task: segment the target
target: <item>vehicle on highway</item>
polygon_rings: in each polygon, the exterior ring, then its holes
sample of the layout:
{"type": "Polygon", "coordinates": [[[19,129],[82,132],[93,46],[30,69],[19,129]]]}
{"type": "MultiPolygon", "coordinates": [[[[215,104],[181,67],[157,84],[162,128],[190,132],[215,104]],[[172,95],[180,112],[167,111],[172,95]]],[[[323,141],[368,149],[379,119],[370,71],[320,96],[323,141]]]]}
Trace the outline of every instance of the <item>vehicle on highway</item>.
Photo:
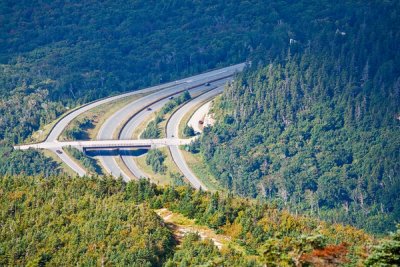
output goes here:
{"type": "Polygon", "coordinates": [[[147,111],[151,111],[152,110],[149,106],[147,109],[147,111]]]}
{"type": "Polygon", "coordinates": [[[200,119],[198,123],[202,125],[205,123],[201,120],[200,119]]]}
{"type": "Polygon", "coordinates": [[[60,154],[64,153],[60,150],[56,150],[56,153],[60,154]]]}
{"type": "Polygon", "coordinates": [[[168,98],[170,99],[171,100],[175,97],[172,96],[168,98]]]}
{"type": "Polygon", "coordinates": [[[204,84],[206,85],[204,86],[208,86],[212,85],[208,82],[204,84]]]}

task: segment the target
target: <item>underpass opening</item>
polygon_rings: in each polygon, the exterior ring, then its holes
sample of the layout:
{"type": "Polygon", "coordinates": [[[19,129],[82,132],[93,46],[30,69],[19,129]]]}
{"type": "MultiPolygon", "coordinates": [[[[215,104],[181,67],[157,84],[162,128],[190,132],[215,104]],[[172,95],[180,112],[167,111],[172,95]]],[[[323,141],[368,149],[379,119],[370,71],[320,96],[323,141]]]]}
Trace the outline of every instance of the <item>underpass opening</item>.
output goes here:
{"type": "Polygon", "coordinates": [[[102,156],[130,156],[137,157],[142,155],[148,152],[149,148],[134,148],[128,149],[125,148],[121,149],[94,149],[86,150],[84,151],[86,155],[91,157],[102,156]]]}

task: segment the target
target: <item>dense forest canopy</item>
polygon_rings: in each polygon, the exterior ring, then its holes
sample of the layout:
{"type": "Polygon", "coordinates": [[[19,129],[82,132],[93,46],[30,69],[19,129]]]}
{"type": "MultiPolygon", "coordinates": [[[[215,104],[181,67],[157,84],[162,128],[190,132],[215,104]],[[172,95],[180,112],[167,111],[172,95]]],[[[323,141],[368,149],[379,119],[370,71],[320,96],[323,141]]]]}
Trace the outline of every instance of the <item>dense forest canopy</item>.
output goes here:
{"type": "MultiPolygon", "coordinates": [[[[3,116],[0,122],[0,138],[12,143],[23,142],[32,131],[53,120],[64,111],[78,104],[120,92],[136,89],[218,67],[251,59],[256,63],[262,58],[274,59],[286,53],[290,41],[305,45],[318,36],[327,43],[333,38],[332,31],[346,32],[362,21],[364,14],[373,11],[377,17],[397,19],[395,1],[387,1],[381,5],[380,1],[344,1],[336,4],[331,1],[265,1],[228,1],[224,0],[212,1],[138,1],[11,1],[7,0],[0,3],[0,74],[0,111],[3,116]]],[[[391,43],[378,49],[392,54],[396,44],[391,43]]],[[[368,53],[378,35],[373,35],[363,53],[368,53]]],[[[388,28],[382,23],[375,34],[385,35],[388,28]]],[[[354,35],[348,34],[341,39],[354,39],[354,35]]],[[[370,66],[374,69],[374,62],[370,60],[370,66]]]]}
{"type": "MultiPolygon", "coordinates": [[[[0,177],[0,219],[2,223],[0,230],[0,266],[52,266],[56,265],[125,266],[198,266],[206,263],[212,266],[293,266],[297,264],[309,264],[315,262],[359,265],[366,260],[366,255],[375,241],[364,232],[351,227],[335,224],[328,224],[309,218],[291,215],[287,212],[280,212],[275,207],[235,197],[197,191],[188,187],[158,187],[146,180],[126,183],[110,178],[78,177],[74,178],[61,176],[45,178],[24,176],[0,177]],[[201,240],[195,233],[189,234],[178,244],[173,228],[168,226],[153,210],[162,208],[171,210],[191,219],[195,219],[199,224],[214,230],[229,237],[232,245],[219,250],[210,239],[201,240]]],[[[379,258],[383,248],[379,248],[372,262],[382,262],[379,258]]]]}
{"type": "MultiPolygon", "coordinates": [[[[395,221],[400,219],[399,200],[399,181],[400,53],[400,2],[393,0],[384,1],[278,0],[263,0],[235,1],[231,0],[199,1],[168,0],[162,1],[18,1],[4,0],[0,4],[0,138],[2,144],[14,144],[29,140],[30,134],[76,105],[121,92],[135,89],[247,60],[251,65],[223,95],[215,109],[218,119],[217,126],[207,130],[201,144],[201,152],[208,165],[222,185],[244,196],[264,198],[292,211],[310,213],[329,220],[351,223],[374,232],[383,232],[394,228],[395,221]]],[[[48,176],[58,173],[58,165],[36,152],[13,151],[9,146],[1,146],[0,174],[39,173],[48,176]]]]}
{"type": "Polygon", "coordinates": [[[0,67],[1,71],[0,88],[1,97],[0,112],[5,116],[0,122],[0,138],[12,142],[20,142],[27,138],[31,132],[47,122],[51,121],[68,107],[123,91],[134,90],[146,86],[197,73],[217,67],[244,61],[253,50],[268,43],[278,47],[286,43],[286,33],[280,29],[275,34],[270,33],[279,18],[273,14],[272,4],[256,1],[247,2],[225,1],[85,1],[4,1],[0,3],[1,36],[0,40],[0,67]]]}
{"type": "Polygon", "coordinates": [[[270,60],[267,53],[226,89],[215,109],[218,116],[218,124],[208,131],[202,141],[202,152],[212,171],[223,185],[242,195],[255,196],[260,195],[294,211],[308,212],[330,220],[351,223],[374,232],[382,232],[394,229],[396,221],[400,220],[400,115],[400,5],[399,1],[376,2],[370,1],[355,9],[356,3],[339,4],[343,9],[317,16],[309,22],[308,29],[316,30],[312,39],[292,40],[290,46],[281,57],[270,60]]]}

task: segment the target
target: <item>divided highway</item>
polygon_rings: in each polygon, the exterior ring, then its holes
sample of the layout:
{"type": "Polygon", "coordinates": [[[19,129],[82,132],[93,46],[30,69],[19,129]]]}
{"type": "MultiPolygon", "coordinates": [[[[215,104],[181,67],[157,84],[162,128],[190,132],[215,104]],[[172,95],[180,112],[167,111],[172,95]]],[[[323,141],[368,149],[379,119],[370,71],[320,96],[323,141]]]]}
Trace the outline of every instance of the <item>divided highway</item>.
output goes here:
{"type": "MultiPolygon", "coordinates": [[[[186,104],[179,109],[172,115],[167,124],[166,130],[168,139],[174,139],[178,140],[179,132],[179,125],[184,116],[193,108],[197,105],[201,103],[214,97],[222,92],[224,87],[221,86],[196,98],[186,104]]],[[[170,145],[169,148],[171,152],[172,157],[177,166],[192,185],[193,187],[197,188],[201,188],[207,190],[205,186],[193,173],[188,166],[186,162],[178,145],[170,145]]]]}
{"type": "MultiPolygon", "coordinates": [[[[243,68],[242,63],[225,69],[204,74],[192,77],[186,84],[179,84],[170,88],[153,93],[130,103],[115,113],[105,121],[100,130],[97,139],[100,140],[114,139],[118,135],[119,127],[122,126],[123,128],[119,136],[123,139],[131,139],[134,130],[141,122],[145,117],[143,113],[147,112],[150,113],[147,108],[151,107],[151,112],[162,107],[168,100],[169,96],[175,96],[186,90],[193,92],[207,89],[206,83],[212,82],[217,84],[226,82],[228,77],[230,77],[243,68]],[[164,100],[165,102],[157,103],[164,100]]],[[[111,154],[106,156],[98,156],[99,160],[106,170],[109,173],[116,177],[122,176],[123,179],[127,181],[134,177],[145,177],[145,174],[139,170],[133,160],[129,160],[127,155],[123,155],[124,160],[131,173],[128,173],[120,168],[117,162],[118,156],[112,156],[111,154]]]]}
{"type": "MultiPolygon", "coordinates": [[[[62,144],[57,140],[68,124],[78,116],[91,109],[106,103],[137,94],[141,94],[148,93],[148,95],[130,103],[115,113],[109,118],[105,122],[98,133],[97,140],[111,140],[117,137],[121,139],[131,139],[134,130],[147,115],[145,111],[149,107],[155,110],[159,109],[165,104],[169,97],[180,93],[186,90],[196,91],[203,91],[206,83],[218,84],[218,80],[222,83],[226,79],[231,77],[237,72],[241,72],[246,63],[243,63],[201,74],[180,80],[140,90],[119,95],[92,102],[72,111],[56,123],[50,132],[46,140],[38,145],[45,144],[49,145],[48,149],[52,150],[63,161],[79,175],[82,176],[87,172],[65,153],[56,153],[57,150],[62,151],[62,144]]],[[[134,177],[139,177],[144,176],[138,172],[138,168],[127,164],[132,173],[127,174],[119,168],[115,157],[111,156],[100,156],[100,160],[107,171],[115,176],[122,176],[126,181],[134,177]]],[[[17,146],[14,148],[18,149],[21,147],[17,146]]]]}
{"type": "MultiPolygon", "coordinates": [[[[141,123],[147,119],[150,114],[156,112],[164,106],[169,100],[168,97],[167,99],[163,99],[157,102],[150,106],[151,111],[147,110],[148,109],[143,110],[131,118],[122,130],[119,139],[131,139],[133,134],[135,130],[141,123]]],[[[134,176],[138,178],[147,177],[147,175],[140,170],[140,169],[136,164],[132,157],[128,155],[120,155],[124,163],[134,176]]],[[[212,84],[213,87],[203,85],[193,89],[190,91],[192,95],[196,93],[200,93],[201,94],[208,91],[212,91],[224,84],[232,78],[224,78],[224,79],[217,81],[212,84]]],[[[199,97],[197,97],[190,101],[190,102],[194,101],[199,97]]]]}

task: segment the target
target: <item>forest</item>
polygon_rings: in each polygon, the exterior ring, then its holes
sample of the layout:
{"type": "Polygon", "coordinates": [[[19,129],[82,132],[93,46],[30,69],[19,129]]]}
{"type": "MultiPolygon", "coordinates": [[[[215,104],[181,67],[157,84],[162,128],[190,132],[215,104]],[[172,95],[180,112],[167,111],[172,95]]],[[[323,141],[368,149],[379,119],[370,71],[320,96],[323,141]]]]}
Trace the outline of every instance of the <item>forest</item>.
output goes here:
{"type": "Polygon", "coordinates": [[[210,169],[222,185],[243,196],[262,197],[292,211],[311,215],[334,222],[348,223],[375,233],[384,233],[395,229],[395,225],[400,219],[400,114],[400,2],[376,3],[354,10],[326,15],[324,22],[313,20],[308,29],[321,28],[312,40],[295,40],[281,57],[270,60],[265,54],[263,63],[255,64],[237,78],[235,83],[226,89],[214,108],[218,121],[215,126],[207,130],[201,142],[201,152],[210,169]]]}
{"type": "Polygon", "coordinates": [[[0,264],[4,266],[27,265],[31,266],[78,265],[94,265],[113,266],[118,265],[141,266],[197,266],[203,264],[212,266],[288,266],[318,264],[353,265],[367,263],[371,264],[400,263],[395,253],[398,240],[398,232],[388,239],[378,240],[358,229],[338,224],[329,224],[310,218],[293,215],[285,211],[279,211],[275,206],[255,201],[227,195],[197,191],[187,186],[175,187],[160,187],[144,179],[127,183],[112,178],[52,176],[45,178],[38,176],[2,176],[0,180],[0,219],[2,223],[0,230],[0,264]],[[161,208],[168,209],[195,220],[197,224],[205,226],[231,238],[231,245],[219,250],[210,239],[202,239],[195,233],[189,233],[181,240],[177,239],[172,228],[168,227],[154,211],[161,208]]]}
{"type": "MultiPolygon", "coordinates": [[[[92,265],[187,266],[201,264],[226,266],[338,265],[399,265],[399,232],[395,226],[400,220],[400,17],[400,2],[396,0],[299,0],[217,0],[193,1],[173,0],[93,1],[87,0],[55,1],[0,1],[0,208],[0,265],[92,265]],[[217,68],[247,61],[248,66],[215,102],[213,109],[217,122],[212,128],[206,128],[202,137],[187,149],[194,153],[200,153],[213,175],[231,194],[226,195],[196,191],[182,185],[182,177],[173,173],[174,186],[162,188],[144,181],[126,183],[106,177],[66,177],[56,162],[39,151],[14,151],[12,145],[31,141],[31,134],[75,107],[93,100],[170,81],[217,68]],[[220,250],[209,240],[204,240],[195,234],[188,235],[178,244],[173,232],[154,211],[163,208],[177,212],[199,224],[232,237],[233,247],[220,250]],[[374,238],[393,232],[386,240],[374,238]]],[[[164,155],[153,150],[146,159],[155,172],[163,172],[164,155]]],[[[70,139],[83,138],[82,127],[90,127],[90,121],[82,121],[67,134],[70,139]]],[[[75,151],[69,151],[93,172],[99,167],[75,151]]],[[[145,134],[159,136],[156,119],[145,134]]]]}
{"type": "MultiPolygon", "coordinates": [[[[184,77],[231,64],[243,62],[252,53],[265,48],[277,55],[282,47],[287,46],[287,25],[275,26],[280,17],[276,9],[286,7],[286,1],[235,1],[231,0],[205,1],[185,1],[179,0],[153,1],[113,1],[107,0],[100,3],[88,0],[58,1],[3,0],[0,5],[0,146],[29,142],[32,133],[39,130],[76,106],[104,97],[138,89],[184,77]]],[[[33,170],[36,174],[52,172],[52,167],[42,163],[42,168],[33,170]]],[[[82,130],[75,128],[68,133],[71,138],[82,137],[82,130]]],[[[18,165],[23,165],[17,152],[11,151],[11,159],[18,165]]],[[[7,166],[0,166],[0,173],[5,174],[4,170],[7,166]]]]}

